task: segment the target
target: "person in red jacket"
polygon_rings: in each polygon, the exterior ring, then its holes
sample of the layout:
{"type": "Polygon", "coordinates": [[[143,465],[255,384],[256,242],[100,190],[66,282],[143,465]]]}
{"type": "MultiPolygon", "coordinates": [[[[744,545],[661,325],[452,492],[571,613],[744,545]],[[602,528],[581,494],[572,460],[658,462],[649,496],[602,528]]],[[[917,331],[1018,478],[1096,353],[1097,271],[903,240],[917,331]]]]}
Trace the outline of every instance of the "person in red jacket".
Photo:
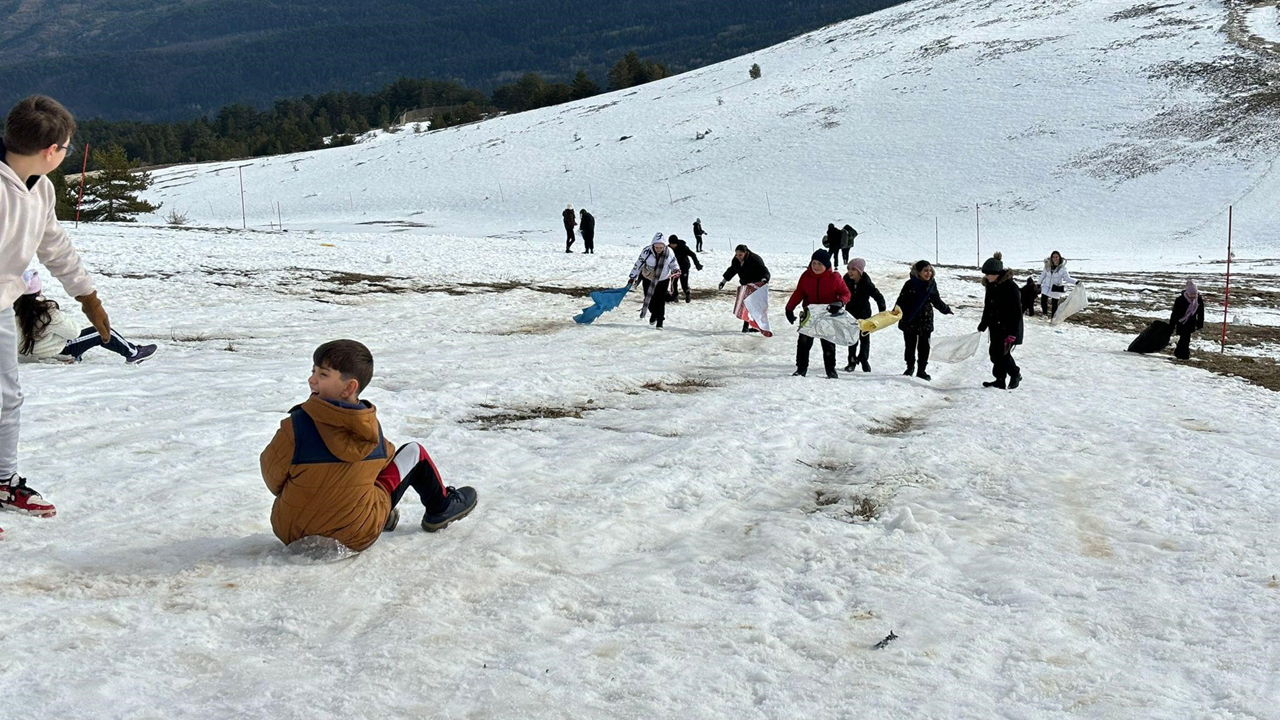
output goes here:
{"type": "MultiPolygon", "coordinates": [[[[813,255],[808,269],[802,274],[796,288],[787,304],[785,313],[789,323],[795,324],[796,320],[794,309],[801,304],[806,308],[812,305],[821,306],[834,314],[841,312],[851,298],[850,292],[840,275],[831,271],[830,254],[825,250],[817,250],[813,255]]],[[[798,340],[795,376],[806,376],[810,352],[815,338],[801,333],[798,340]]],[[[836,345],[824,338],[821,342],[826,377],[837,380],[836,365],[836,345]]]]}

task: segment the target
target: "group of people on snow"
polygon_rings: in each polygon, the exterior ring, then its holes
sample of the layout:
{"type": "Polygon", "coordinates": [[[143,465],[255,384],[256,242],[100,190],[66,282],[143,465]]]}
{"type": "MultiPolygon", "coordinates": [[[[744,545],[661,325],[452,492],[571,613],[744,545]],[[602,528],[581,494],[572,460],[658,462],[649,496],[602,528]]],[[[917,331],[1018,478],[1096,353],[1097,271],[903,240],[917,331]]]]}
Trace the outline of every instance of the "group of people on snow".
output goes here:
{"type": "Polygon", "coordinates": [[[576,240],[575,227],[580,227],[583,239],[583,254],[594,254],[595,218],[584,207],[580,212],[581,221],[579,221],[572,205],[568,205],[562,214],[564,226],[566,231],[566,253],[571,253],[573,244],[576,240]]]}

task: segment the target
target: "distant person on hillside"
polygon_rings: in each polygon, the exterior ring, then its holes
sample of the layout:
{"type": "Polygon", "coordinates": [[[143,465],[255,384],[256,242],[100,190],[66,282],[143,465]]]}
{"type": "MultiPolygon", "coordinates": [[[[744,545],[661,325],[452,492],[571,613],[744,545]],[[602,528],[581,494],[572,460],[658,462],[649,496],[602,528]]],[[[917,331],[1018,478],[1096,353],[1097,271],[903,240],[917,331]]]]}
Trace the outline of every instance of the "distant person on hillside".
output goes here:
{"type": "MultiPolygon", "coordinates": [[[[851,296],[845,309],[856,319],[866,319],[872,316],[870,301],[875,298],[880,313],[886,311],[886,301],[870,277],[865,271],[866,261],[862,258],[855,258],[847,265],[847,272],[843,278],[851,296]]],[[[870,333],[861,333],[858,345],[848,347],[848,363],[844,369],[847,373],[854,371],[856,361],[864,372],[870,372],[869,357],[871,338],[870,333]]]]}
{"type": "Polygon", "coordinates": [[[110,321],[94,288],[94,283],[55,216],[55,189],[46,175],[57,168],[69,154],[76,124],[70,113],[52,97],[32,96],[18,102],[7,114],[0,151],[0,336],[0,508],[48,518],[56,514],[55,506],[30,487],[18,471],[18,448],[22,394],[18,370],[18,336],[12,304],[28,289],[22,277],[35,256],[57,278],[68,294],[78,300],[87,318],[105,342],[111,339],[110,321]]]}
{"type": "Polygon", "coordinates": [[[641,312],[641,318],[648,312],[650,325],[662,330],[665,318],[665,307],[668,300],[676,295],[671,287],[672,281],[682,275],[674,253],[668,248],[662,233],[656,233],[651,242],[641,253],[630,274],[630,284],[634,284],[637,278],[641,279],[645,294],[644,305],[641,312]]]}
{"type": "Polygon", "coordinates": [[[1056,313],[1060,300],[1066,296],[1065,285],[1074,285],[1078,282],[1071,277],[1065,266],[1067,262],[1056,249],[1045,261],[1043,270],[1040,277],[1041,301],[1041,309],[1043,314],[1047,314],[1052,319],[1056,313]]]}
{"type": "Polygon", "coordinates": [[[1184,290],[1175,301],[1171,312],[1170,323],[1179,338],[1174,351],[1175,358],[1187,361],[1190,357],[1190,339],[1192,334],[1204,326],[1205,307],[1196,285],[1190,278],[1186,283],[1184,290]]]}
{"type": "Polygon", "coordinates": [[[898,325],[904,336],[906,369],[903,375],[909,376],[913,374],[926,381],[932,380],[927,368],[931,346],[930,340],[934,327],[934,308],[945,315],[953,314],[949,306],[941,300],[934,277],[934,268],[925,259],[913,264],[909,279],[904,284],[895,304],[903,313],[898,325]]]}
{"type": "Polygon", "coordinates": [[[366,346],[353,340],[336,340],[322,344],[314,352],[307,400],[291,410],[260,457],[261,474],[269,491],[276,497],[270,518],[274,534],[287,545],[308,536],[329,537],[359,552],[374,544],[383,532],[394,530],[399,520],[398,504],[410,486],[417,492],[425,509],[421,527],[432,533],[468,515],[477,504],[477,493],[472,487],[447,487],[425,449],[414,441],[397,448],[384,437],[375,406],[359,398],[373,377],[373,357],[366,346]]]}
{"type": "MultiPolygon", "coordinates": [[[[756,283],[767,284],[770,280],[770,273],[763,260],[760,256],[754,253],[744,244],[739,244],[735,249],[734,258],[729,267],[724,273],[718,288],[723,289],[726,283],[736,275],[739,280],[741,286],[756,283]]],[[[744,321],[742,328],[742,333],[757,332],[749,323],[744,321]]]]}
{"type": "MultiPolygon", "coordinates": [[[[794,324],[797,320],[794,309],[802,304],[805,309],[813,308],[812,312],[827,312],[838,315],[850,300],[849,290],[839,275],[831,270],[830,254],[825,250],[818,250],[813,253],[809,266],[802,274],[793,293],[786,306],[785,314],[789,323],[794,324]]],[[[798,337],[796,369],[792,376],[806,376],[812,346],[814,340],[812,336],[801,333],[798,337]]],[[[828,339],[820,339],[826,378],[838,379],[836,368],[836,345],[828,339]]]]}
{"type": "Polygon", "coordinates": [[[1023,328],[1021,295],[1018,285],[1013,279],[1013,271],[1003,266],[1001,253],[997,252],[981,266],[985,295],[983,315],[977,328],[979,332],[989,331],[989,356],[992,362],[994,381],[983,382],[983,387],[1015,390],[1019,385],[1023,376],[1013,356],[1013,349],[1023,342],[1023,328]]]}
{"type": "Polygon", "coordinates": [[[1028,276],[1026,283],[1020,290],[1023,314],[1031,317],[1035,317],[1035,307],[1036,299],[1040,293],[1039,286],[1035,277],[1028,276]]]}
{"type": "Polygon", "coordinates": [[[695,252],[689,248],[686,242],[674,235],[668,237],[670,248],[675,254],[680,270],[678,281],[679,285],[682,290],[686,303],[691,302],[689,285],[690,263],[700,272],[703,268],[695,252]]]}
{"type": "Polygon", "coordinates": [[[567,238],[566,243],[566,253],[572,252],[571,248],[576,239],[574,229],[577,223],[575,213],[572,205],[568,205],[566,209],[562,214],[564,226],[566,231],[567,238]]]}
{"type": "Polygon", "coordinates": [[[13,305],[20,337],[19,356],[22,361],[59,360],[63,362],[78,362],[83,354],[96,347],[104,347],[122,356],[127,364],[139,364],[156,352],[157,345],[134,345],[112,329],[110,342],[104,343],[93,326],[83,329],[61,311],[57,302],[43,298],[40,274],[28,270],[23,276],[26,283],[26,291],[13,305]]]}
{"type": "Polygon", "coordinates": [[[583,254],[594,254],[594,241],[595,219],[585,208],[580,211],[581,216],[580,227],[584,245],[583,254]]]}
{"type": "Polygon", "coordinates": [[[854,248],[856,239],[858,233],[851,225],[847,224],[842,227],[841,248],[845,264],[848,265],[850,251],[854,248]]]}
{"type": "Polygon", "coordinates": [[[696,252],[703,252],[703,237],[709,234],[704,231],[701,224],[700,218],[697,218],[693,226],[693,232],[695,236],[696,244],[696,252]]]}

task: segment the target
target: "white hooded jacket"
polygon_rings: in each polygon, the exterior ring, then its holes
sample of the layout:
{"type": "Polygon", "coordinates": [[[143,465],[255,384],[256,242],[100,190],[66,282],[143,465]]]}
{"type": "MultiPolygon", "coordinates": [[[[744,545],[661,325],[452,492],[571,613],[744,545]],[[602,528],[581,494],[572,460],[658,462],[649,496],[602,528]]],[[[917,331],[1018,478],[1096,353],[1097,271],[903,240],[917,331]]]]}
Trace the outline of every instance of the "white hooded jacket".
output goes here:
{"type": "MultiPolygon", "coordinates": [[[[65,348],[68,341],[80,337],[82,330],[82,326],[77,324],[60,310],[51,309],[49,323],[34,344],[32,351],[29,355],[20,355],[19,360],[23,362],[43,361],[56,359],[67,360],[67,356],[59,357],[65,348]]],[[[19,348],[25,341],[25,336],[19,336],[19,348]]]]}
{"type": "Polygon", "coordinates": [[[1068,285],[1074,285],[1078,282],[1071,277],[1066,268],[1066,262],[1065,257],[1056,268],[1051,269],[1051,260],[1046,258],[1042,273],[1039,280],[1041,294],[1052,299],[1060,299],[1066,296],[1066,292],[1055,291],[1051,288],[1055,285],[1064,287],[1068,285]]]}
{"type": "Polygon", "coordinates": [[[652,244],[642,251],[630,274],[632,282],[642,276],[646,279],[659,282],[680,276],[681,272],[674,252],[668,247],[661,256],[655,255],[652,244]]]}
{"type": "MultiPolygon", "coordinates": [[[[93,280],[86,271],[67,234],[55,217],[55,192],[52,182],[42,175],[30,190],[6,163],[0,162],[0,307],[10,307],[27,289],[22,276],[35,256],[59,280],[68,294],[73,297],[83,296],[95,290],[93,280]]],[[[5,149],[0,144],[0,160],[5,149]]]]}

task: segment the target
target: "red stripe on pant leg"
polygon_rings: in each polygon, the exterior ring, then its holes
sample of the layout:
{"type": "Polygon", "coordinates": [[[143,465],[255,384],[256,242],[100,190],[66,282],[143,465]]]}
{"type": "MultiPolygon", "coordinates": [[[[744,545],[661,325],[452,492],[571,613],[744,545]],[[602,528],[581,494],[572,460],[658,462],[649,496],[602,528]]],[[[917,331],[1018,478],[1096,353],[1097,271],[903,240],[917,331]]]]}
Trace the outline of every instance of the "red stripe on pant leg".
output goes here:
{"type": "Polygon", "coordinates": [[[376,485],[386,491],[389,495],[393,495],[395,491],[401,483],[402,477],[394,461],[383,468],[380,472],[375,481],[376,485]]]}

